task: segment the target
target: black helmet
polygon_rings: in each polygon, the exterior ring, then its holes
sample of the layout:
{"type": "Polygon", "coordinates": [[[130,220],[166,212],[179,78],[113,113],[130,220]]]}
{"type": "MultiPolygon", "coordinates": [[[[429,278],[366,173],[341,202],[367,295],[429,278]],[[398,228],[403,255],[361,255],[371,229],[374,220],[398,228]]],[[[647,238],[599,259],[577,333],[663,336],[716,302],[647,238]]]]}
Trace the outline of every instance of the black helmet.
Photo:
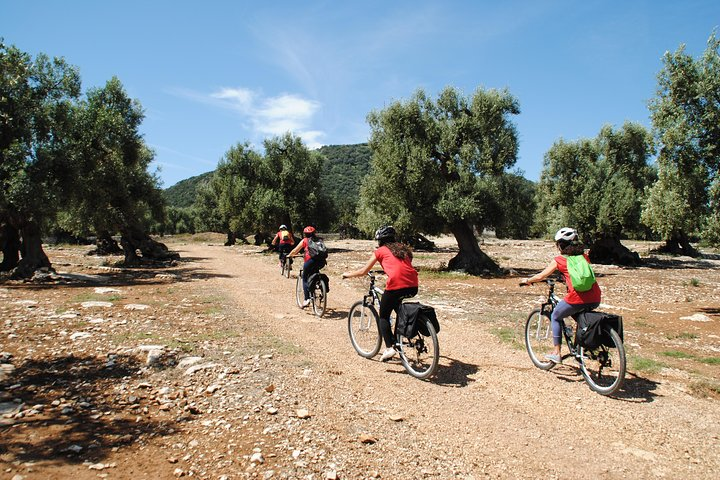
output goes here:
{"type": "Polygon", "coordinates": [[[394,240],[396,233],[395,229],[391,226],[382,226],[376,231],[375,235],[375,239],[379,242],[385,242],[389,240],[394,240]]]}

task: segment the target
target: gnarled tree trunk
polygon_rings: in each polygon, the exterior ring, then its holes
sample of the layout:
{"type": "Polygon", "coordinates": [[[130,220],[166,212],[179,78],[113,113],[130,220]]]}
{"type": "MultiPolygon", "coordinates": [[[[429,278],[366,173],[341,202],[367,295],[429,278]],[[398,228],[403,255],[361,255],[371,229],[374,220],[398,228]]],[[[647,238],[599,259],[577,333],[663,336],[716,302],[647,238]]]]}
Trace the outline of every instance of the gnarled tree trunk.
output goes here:
{"type": "Polygon", "coordinates": [[[118,255],[123,253],[123,249],[119,245],[115,238],[114,240],[108,231],[98,232],[96,243],[96,249],[90,252],[89,255],[96,255],[100,256],[113,255],[118,255]]]}
{"type": "Polygon", "coordinates": [[[464,221],[456,221],[449,227],[455,237],[459,248],[459,253],[451,259],[448,265],[450,270],[463,270],[472,275],[479,275],[485,273],[493,273],[499,271],[499,266],[486,254],[480,248],[476,238],[472,229],[468,223],[464,221]]]}
{"type": "Polygon", "coordinates": [[[0,272],[6,272],[12,270],[18,265],[20,258],[19,252],[21,245],[19,234],[16,228],[8,224],[3,224],[0,228],[0,247],[2,250],[3,256],[3,260],[0,264],[0,272]]]}
{"type": "Polygon", "coordinates": [[[176,260],[180,258],[179,253],[170,251],[165,244],[153,240],[145,231],[135,227],[127,227],[121,231],[121,243],[125,256],[125,264],[130,265],[139,263],[142,261],[163,261],[176,260]]]}
{"type": "Polygon", "coordinates": [[[693,257],[699,257],[700,253],[692,247],[686,234],[682,231],[673,234],[671,238],[667,239],[665,245],[659,249],[660,252],[693,257]]]}
{"type": "Polygon", "coordinates": [[[42,240],[39,226],[34,222],[30,221],[23,224],[20,230],[22,238],[22,242],[20,250],[22,257],[11,274],[12,278],[31,278],[37,270],[44,268],[52,270],[51,264],[42,247],[42,240]]]}
{"type": "Polygon", "coordinates": [[[608,264],[628,266],[638,266],[642,263],[640,259],[639,254],[630,250],[621,243],[617,235],[605,235],[598,238],[590,247],[589,256],[592,263],[601,264],[608,264]]]}
{"type": "Polygon", "coordinates": [[[227,234],[227,240],[224,245],[225,246],[231,246],[235,245],[237,240],[237,236],[235,232],[228,231],[227,234]]]}

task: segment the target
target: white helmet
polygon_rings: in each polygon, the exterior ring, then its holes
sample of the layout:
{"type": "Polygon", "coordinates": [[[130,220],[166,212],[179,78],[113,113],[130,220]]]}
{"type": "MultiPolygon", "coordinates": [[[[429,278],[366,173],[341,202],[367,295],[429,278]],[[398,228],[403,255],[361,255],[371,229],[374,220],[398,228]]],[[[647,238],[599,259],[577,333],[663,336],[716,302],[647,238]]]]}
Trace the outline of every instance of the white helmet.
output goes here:
{"type": "Polygon", "coordinates": [[[287,226],[285,224],[281,224],[283,225],[280,225],[279,229],[282,230],[287,230],[287,226]]]}
{"type": "Polygon", "coordinates": [[[572,241],[577,240],[578,237],[577,232],[574,228],[564,227],[557,231],[555,235],[555,241],[563,240],[568,241],[572,241]]]}

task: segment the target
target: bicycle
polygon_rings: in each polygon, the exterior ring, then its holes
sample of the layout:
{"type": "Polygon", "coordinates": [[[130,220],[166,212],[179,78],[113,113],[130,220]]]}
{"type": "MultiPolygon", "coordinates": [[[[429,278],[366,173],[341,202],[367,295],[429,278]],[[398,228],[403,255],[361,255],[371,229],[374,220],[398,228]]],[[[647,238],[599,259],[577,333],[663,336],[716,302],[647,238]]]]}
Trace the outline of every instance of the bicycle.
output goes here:
{"type": "Polygon", "coordinates": [[[281,276],[285,276],[286,278],[290,278],[290,272],[292,269],[292,264],[293,262],[292,257],[288,257],[286,253],[283,253],[280,257],[281,276]]]}
{"type": "MultiPolygon", "coordinates": [[[[379,318],[378,313],[380,298],[384,291],[375,285],[376,275],[383,275],[385,271],[369,271],[370,283],[368,293],[364,295],[362,300],[356,302],[352,305],[348,314],[348,328],[351,344],[359,355],[365,358],[372,358],[380,351],[382,339],[379,329],[379,318]]],[[[439,346],[436,329],[431,320],[421,313],[417,320],[421,325],[416,336],[408,338],[395,331],[396,347],[402,364],[406,371],[415,378],[426,379],[434,373],[439,363],[439,346]]],[[[398,323],[391,320],[394,328],[398,323]]]]}
{"type": "MultiPolygon", "coordinates": [[[[318,317],[322,317],[326,310],[328,288],[327,277],[319,271],[309,277],[308,282],[308,286],[313,313],[318,317]]],[[[298,307],[303,308],[304,299],[303,282],[303,269],[300,269],[296,282],[296,302],[298,307]]]]}
{"type": "MultiPolygon", "coordinates": [[[[569,353],[562,356],[560,360],[573,356],[577,362],[581,373],[585,381],[592,390],[602,395],[611,395],[622,386],[626,371],[626,359],[624,346],[620,334],[608,325],[603,325],[604,332],[609,339],[613,346],[601,345],[593,349],[587,349],[573,341],[573,327],[565,325],[564,319],[560,319],[561,328],[569,353]]],[[[560,299],[554,292],[555,286],[558,280],[552,279],[546,279],[542,281],[548,285],[548,295],[546,300],[539,309],[534,309],[529,315],[525,325],[525,345],[531,360],[536,367],[545,370],[549,370],[556,366],[554,362],[544,359],[544,355],[550,353],[553,348],[553,340],[551,326],[551,314],[560,299]]]]}

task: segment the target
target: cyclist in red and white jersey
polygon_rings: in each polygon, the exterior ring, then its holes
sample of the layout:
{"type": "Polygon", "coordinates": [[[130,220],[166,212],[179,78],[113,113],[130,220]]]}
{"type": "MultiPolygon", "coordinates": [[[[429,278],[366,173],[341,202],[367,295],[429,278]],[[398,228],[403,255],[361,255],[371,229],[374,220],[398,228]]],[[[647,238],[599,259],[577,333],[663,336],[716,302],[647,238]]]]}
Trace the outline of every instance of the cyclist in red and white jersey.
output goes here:
{"type": "Polygon", "coordinates": [[[401,303],[402,299],[415,296],[418,291],[418,273],[412,265],[412,249],[407,245],[396,241],[396,230],[391,226],[383,226],[376,231],[375,238],[378,242],[378,247],[364,267],[355,271],[342,273],[342,278],[365,276],[372,268],[375,263],[379,261],[387,277],[386,288],[380,301],[379,312],[379,329],[387,349],[381,354],[381,361],[386,361],[395,356],[397,352],[395,348],[389,319],[392,311],[396,312],[401,303]]]}

